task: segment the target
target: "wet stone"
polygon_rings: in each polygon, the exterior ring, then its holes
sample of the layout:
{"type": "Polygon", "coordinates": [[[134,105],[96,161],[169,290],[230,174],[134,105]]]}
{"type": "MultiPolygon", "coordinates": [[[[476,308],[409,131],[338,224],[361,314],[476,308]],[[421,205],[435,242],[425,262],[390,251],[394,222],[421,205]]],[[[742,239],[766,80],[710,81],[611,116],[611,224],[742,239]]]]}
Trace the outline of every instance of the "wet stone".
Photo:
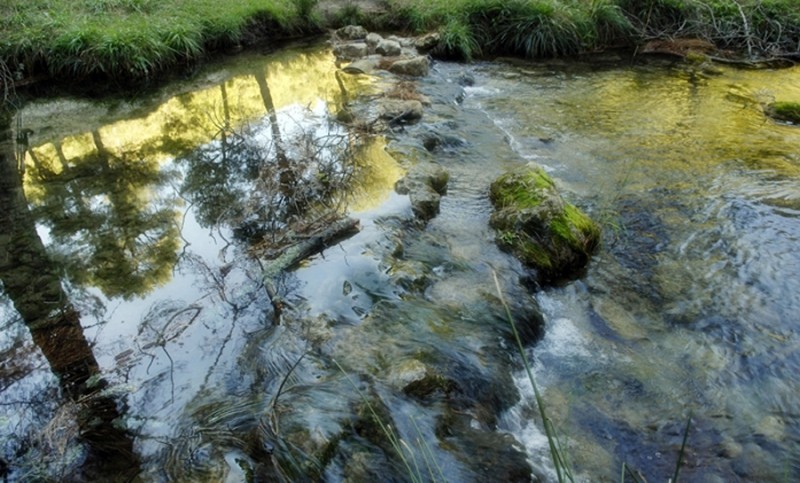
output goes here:
{"type": "Polygon", "coordinates": [[[338,45],[334,48],[334,53],[337,57],[347,59],[357,59],[366,56],[368,52],[367,44],[358,42],[360,43],[349,43],[338,45]]]}
{"type": "Polygon", "coordinates": [[[417,38],[414,42],[414,47],[422,52],[426,52],[431,50],[438,46],[441,39],[440,33],[434,32],[422,36],[417,38]]]}
{"type": "Polygon", "coordinates": [[[421,102],[416,100],[383,99],[379,105],[380,118],[388,120],[392,123],[412,123],[417,121],[423,117],[423,106],[421,102]]]}
{"type": "Polygon", "coordinates": [[[366,36],[366,43],[371,53],[374,53],[378,45],[383,39],[379,34],[372,32],[366,36]]]}
{"type": "Polygon", "coordinates": [[[401,51],[401,47],[399,42],[390,40],[383,40],[379,41],[375,48],[376,53],[385,56],[395,56],[400,55],[401,51]]]}
{"type": "Polygon", "coordinates": [[[429,69],[429,61],[427,57],[423,56],[418,56],[410,59],[399,60],[391,64],[388,69],[391,72],[397,75],[402,75],[420,77],[428,75],[429,69]]]}
{"type": "Polygon", "coordinates": [[[418,261],[408,260],[402,260],[395,263],[392,267],[391,274],[393,282],[399,286],[407,290],[420,292],[425,290],[430,283],[430,271],[424,263],[418,261]]]}
{"type": "Polygon", "coordinates": [[[336,30],[336,36],[341,39],[346,40],[358,40],[366,38],[368,34],[367,30],[363,26],[349,25],[336,30]]]}
{"type": "Polygon", "coordinates": [[[421,162],[412,167],[406,177],[396,183],[395,190],[400,194],[409,194],[412,210],[417,218],[427,222],[439,213],[441,196],[446,194],[446,189],[449,178],[449,174],[437,164],[433,163],[421,162]]]}

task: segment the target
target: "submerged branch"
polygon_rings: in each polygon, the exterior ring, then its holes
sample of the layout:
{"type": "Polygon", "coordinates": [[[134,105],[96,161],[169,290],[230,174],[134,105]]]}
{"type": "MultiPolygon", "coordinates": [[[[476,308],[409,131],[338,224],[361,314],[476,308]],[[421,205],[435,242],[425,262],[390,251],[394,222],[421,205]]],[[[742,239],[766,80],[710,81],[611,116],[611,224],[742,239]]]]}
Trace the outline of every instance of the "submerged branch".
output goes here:
{"type": "Polygon", "coordinates": [[[280,322],[284,302],[275,287],[275,280],[281,273],[294,267],[302,261],[351,236],[360,231],[360,221],[352,218],[345,218],[330,225],[326,228],[311,235],[286,248],[280,255],[273,259],[267,260],[258,259],[263,271],[263,277],[264,285],[274,310],[273,320],[277,326],[280,322]]]}

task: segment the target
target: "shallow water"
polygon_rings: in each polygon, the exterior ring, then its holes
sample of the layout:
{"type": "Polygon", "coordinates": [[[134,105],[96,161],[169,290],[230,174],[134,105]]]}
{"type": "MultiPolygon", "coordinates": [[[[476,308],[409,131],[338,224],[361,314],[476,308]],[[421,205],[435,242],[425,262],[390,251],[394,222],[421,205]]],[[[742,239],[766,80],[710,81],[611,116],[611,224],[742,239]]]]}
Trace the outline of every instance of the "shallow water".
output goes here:
{"type": "MultiPolygon", "coordinates": [[[[763,116],[763,102],[800,99],[800,70],[748,71],[659,62],[485,63],[467,66],[439,62],[418,88],[433,100],[422,123],[358,145],[354,162],[338,163],[336,153],[358,140],[330,119],[344,100],[330,51],[320,46],[267,55],[250,54],[207,68],[191,81],[174,83],[153,97],[96,102],[60,98],[34,103],[21,112],[21,122],[34,131],[25,158],[24,196],[49,264],[62,280],[61,306],[77,307],[89,351],[120,408],[137,457],[129,462],[145,481],[215,481],[323,479],[329,481],[403,480],[420,467],[426,480],[499,481],[552,477],[547,448],[491,276],[496,273],[525,335],[538,380],[581,480],[617,480],[623,461],[654,482],[671,477],[687,419],[692,415],[683,475],[692,481],[790,481],[799,476],[798,344],[800,203],[800,128],[775,123],[763,116]],[[526,270],[493,244],[487,188],[494,177],[531,159],[547,167],[567,196],[604,225],[604,244],[581,279],[534,293],[525,282],[526,270]],[[324,195],[360,220],[361,231],[273,281],[287,306],[280,326],[275,326],[255,240],[273,238],[285,228],[278,209],[286,195],[269,181],[280,148],[292,159],[305,159],[311,138],[321,161],[298,170],[300,180],[344,179],[349,189],[324,195]],[[395,180],[417,159],[433,160],[449,171],[451,179],[438,216],[425,225],[414,221],[408,198],[392,192],[395,180]],[[406,441],[404,464],[371,412],[406,441]],[[429,153],[422,145],[432,134],[446,141],[429,153]],[[468,78],[475,82],[464,89],[456,80],[468,78]]],[[[72,406],[9,298],[2,307],[4,458],[10,463],[12,479],[59,478],[72,473],[95,454],[73,432],[53,430],[72,406]]],[[[369,97],[392,81],[389,77],[347,77],[348,93],[369,97]]]]}

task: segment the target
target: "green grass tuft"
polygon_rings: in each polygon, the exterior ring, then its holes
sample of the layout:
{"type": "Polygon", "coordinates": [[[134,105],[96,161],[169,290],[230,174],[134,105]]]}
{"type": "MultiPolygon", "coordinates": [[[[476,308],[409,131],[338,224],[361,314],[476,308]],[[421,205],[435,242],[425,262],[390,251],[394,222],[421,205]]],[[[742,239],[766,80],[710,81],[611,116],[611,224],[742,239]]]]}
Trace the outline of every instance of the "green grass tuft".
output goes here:
{"type": "Polygon", "coordinates": [[[439,45],[434,52],[443,57],[459,59],[468,61],[481,54],[481,47],[469,24],[462,19],[451,17],[440,31],[441,39],[439,45]]]}

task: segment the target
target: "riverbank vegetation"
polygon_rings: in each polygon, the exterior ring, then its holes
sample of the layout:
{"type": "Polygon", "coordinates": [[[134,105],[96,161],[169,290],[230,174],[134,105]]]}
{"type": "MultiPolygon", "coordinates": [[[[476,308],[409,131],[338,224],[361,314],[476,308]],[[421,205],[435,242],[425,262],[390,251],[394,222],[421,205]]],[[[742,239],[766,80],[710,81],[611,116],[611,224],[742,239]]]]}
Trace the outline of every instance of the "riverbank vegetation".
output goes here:
{"type": "Polygon", "coordinates": [[[144,81],[166,71],[188,67],[215,50],[315,33],[360,19],[373,29],[392,29],[418,32],[437,30],[443,35],[438,55],[467,59],[494,54],[547,57],[587,53],[613,46],[638,46],[650,39],[684,37],[700,38],[747,57],[800,56],[800,13],[795,0],[377,0],[369,2],[350,0],[248,0],[229,2],[206,0],[9,0],[0,5],[0,64],[6,65],[2,89],[7,92],[9,83],[22,84],[45,78],[69,82],[81,79],[112,79],[121,83],[144,81]]]}

